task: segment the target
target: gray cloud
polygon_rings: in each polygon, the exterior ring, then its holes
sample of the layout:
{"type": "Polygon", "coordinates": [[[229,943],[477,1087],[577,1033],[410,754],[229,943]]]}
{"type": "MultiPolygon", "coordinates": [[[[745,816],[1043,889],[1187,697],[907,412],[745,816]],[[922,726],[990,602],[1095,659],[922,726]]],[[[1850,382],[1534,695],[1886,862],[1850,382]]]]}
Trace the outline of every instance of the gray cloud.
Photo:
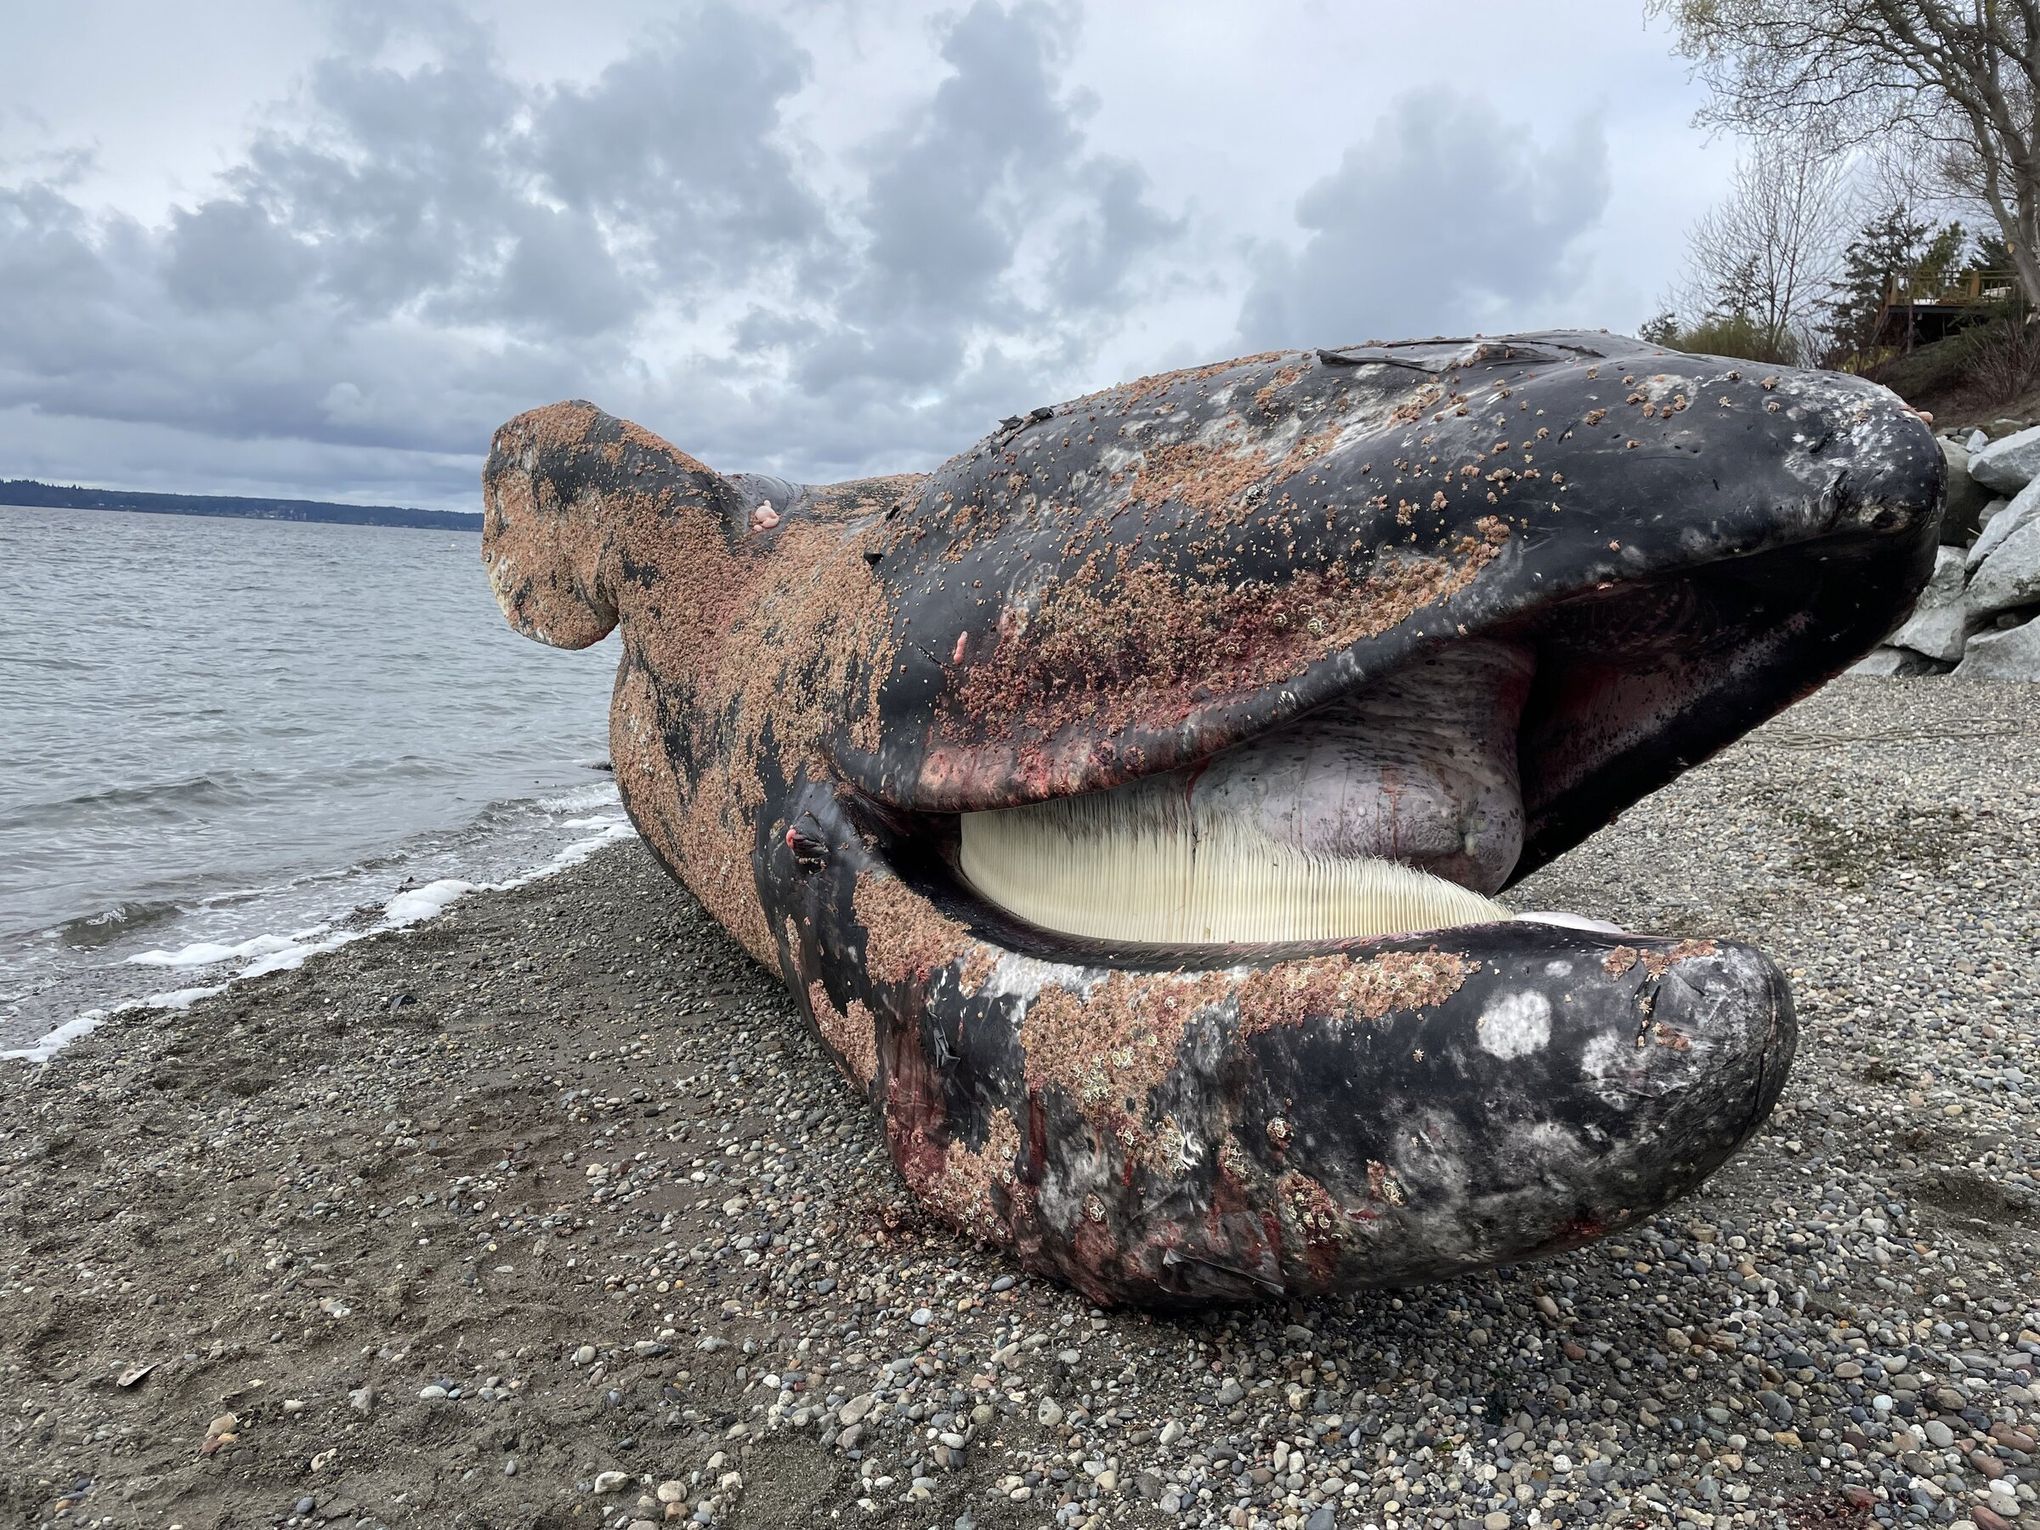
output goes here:
{"type": "Polygon", "coordinates": [[[1245,343],[1317,343],[1541,313],[1580,290],[1579,238],[1608,200],[1606,144],[1589,122],[1542,149],[1485,108],[1446,94],[1403,101],[1295,204],[1299,240],[1242,247],[1223,208],[1163,197],[1144,165],[1100,143],[1101,102],[1076,84],[1081,17],[1072,5],[980,0],[937,18],[923,69],[892,71],[855,136],[822,145],[803,138],[814,104],[856,68],[820,25],[791,26],[758,7],[710,0],[567,80],[510,66],[487,28],[452,7],[338,7],[329,51],[263,113],[220,176],[151,222],[88,200],[78,148],[58,142],[0,165],[0,471],[166,487],[241,487],[471,504],[478,456],[501,419],[545,400],[582,395],[643,420],[715,464],[819,479],[929,464],[966,445],[1003,415],[1095,386],[1170,349],[1218,355],[1232,301],[1171,311],[1184,292],[1242,294],[1236,321],[1245,343]],[[1140,332],[1142,314],[1204,311],[1196,326],[1140,332]]]}
{"type": "Polygon", "coordinates": [[[1246,347],[1336,343],[1488,328],[1539,313],[1557,299],[1576,296],[1583,268],[1574,246],[1598,222],[1609,197],[1607,141],[1598,122],[1583,119],[1549,147],[1536,146],[1522,125],[1506,123],[1484,104],[1448,91],[1404,95],[1367,135],[1347,149],[1337,170],[1308,188],[1296,206],[1297,223],[1308,233],[1299,249],[1262,251],[1261,270],[1242,303],[1239,340],[1246,347]]]}

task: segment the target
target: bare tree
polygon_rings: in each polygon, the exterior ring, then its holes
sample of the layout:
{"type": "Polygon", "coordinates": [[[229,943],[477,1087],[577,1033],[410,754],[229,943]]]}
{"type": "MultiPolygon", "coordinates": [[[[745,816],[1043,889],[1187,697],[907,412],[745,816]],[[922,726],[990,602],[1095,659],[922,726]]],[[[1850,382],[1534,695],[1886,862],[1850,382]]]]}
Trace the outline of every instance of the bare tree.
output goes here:
{"type": "Polygon", "coordinates": [[[1683,302],[1686,312],[1736,324],[1766,359],[1788,360],[1814,354],[1826,294],[1856,209],[1849,167],[1842,154],[1816,155],[1792,151],[1778,141],[1758,140],[1739,161],[1728,196],[1702,217],[1689,233],[1688,280],[1683,302]]]}
{"type": "Polygon", "coordinates": [[[1648,11],[1671,20],[1685,54],[1715,94],[1706,118],[1765,138],[1871,146],[1901,144],[1954,196],[1973,199],[1994,219],[2013,257],[2027,300],[2040,305],[2040,16],[2040,0],[1646,0],[1648,11]]]}

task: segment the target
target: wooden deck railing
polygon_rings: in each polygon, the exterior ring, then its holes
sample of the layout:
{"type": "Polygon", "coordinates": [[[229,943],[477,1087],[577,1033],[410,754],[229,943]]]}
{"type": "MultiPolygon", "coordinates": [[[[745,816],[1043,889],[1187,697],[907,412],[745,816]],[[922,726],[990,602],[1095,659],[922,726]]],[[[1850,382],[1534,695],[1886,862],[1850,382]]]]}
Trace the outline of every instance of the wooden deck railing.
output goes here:
{"type": "Polygon", "coordinates": [[[1902,308],[1908,306],[1954,307],[1978,307],[2017,299],[2021,293],[2016,271],[1972,269],[1929,280],[1897,279],[1892,283],[1886,299],[1887,308],[1902,308]]]}

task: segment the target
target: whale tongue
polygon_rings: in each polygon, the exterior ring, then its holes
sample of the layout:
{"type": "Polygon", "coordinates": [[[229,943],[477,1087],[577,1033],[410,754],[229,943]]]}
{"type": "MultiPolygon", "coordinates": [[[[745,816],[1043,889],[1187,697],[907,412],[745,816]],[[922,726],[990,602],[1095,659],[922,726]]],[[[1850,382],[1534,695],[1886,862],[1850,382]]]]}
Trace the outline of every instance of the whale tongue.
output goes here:
{"type": "Polygon", "coordinates": [[[1479,640],[1443,650],[1283,728],[1232,747],[1191,768],[1136,779],[1113,789],[961,816],[960,869],[981,895],[1030,923],[1073,934],[1123,940],[1243,942],[1330,939],[1404,932],[1508,917],[1483,895],[1503,886],[1522,848],[1524,818],[1516,772],[1516,731],[1534,665],[1526,648],[1479,640]]]}
{"type": "Polygon", "coordinates": [[[1393,672],[1336,703],[1157,783],[1183,783],[1196,816],[1235,819],[1252,824],[1270,839],[1319,856],[1380,858],[1423,870],[1485,894],[1504,886],[1523,846],[1524,816],[1517,770],[1517,731],[1534,668],[1531,651],[1519,645],[1479,640],[1462,642],[1393,672]]]}

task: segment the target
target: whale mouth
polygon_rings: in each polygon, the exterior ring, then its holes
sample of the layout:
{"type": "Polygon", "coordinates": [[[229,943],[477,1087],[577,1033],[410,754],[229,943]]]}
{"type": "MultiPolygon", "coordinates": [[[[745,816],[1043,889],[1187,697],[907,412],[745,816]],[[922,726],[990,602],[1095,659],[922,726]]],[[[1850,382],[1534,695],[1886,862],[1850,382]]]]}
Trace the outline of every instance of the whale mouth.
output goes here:
{"type": "Polygon", "coordinates": [[[1201,758],[1090,790],[952,813],[888,814],[902,873],[1001,947],[1032,955],[1131,966],[1265,962],[1522,917],[1612,932],[1619,927],[1583,913],[1515,914],[1493,896],[1846,666],[1862,643],[1808,585],[1838,590],[1870,540],[1840,536],[1598,587],[1513,614],[1466,635],[1432,643],[1322,705],[1232,738],[1201,758]]]}
{"type": "Polygon", "coordinates": [[[1183,768],[1137,778],[1108,789],[958,816],[957,868],[972,892],[1024,923],[1071,937],[1173,947],[1337,942],[1506,919],[1510,912],[1485,895],[1500,888],[1520,855],[1524,821],[1517,766],[1517,731],[1536,659],[1525,644],[1474,639],[1395,670],[1326,707],[1183,768]]]}

